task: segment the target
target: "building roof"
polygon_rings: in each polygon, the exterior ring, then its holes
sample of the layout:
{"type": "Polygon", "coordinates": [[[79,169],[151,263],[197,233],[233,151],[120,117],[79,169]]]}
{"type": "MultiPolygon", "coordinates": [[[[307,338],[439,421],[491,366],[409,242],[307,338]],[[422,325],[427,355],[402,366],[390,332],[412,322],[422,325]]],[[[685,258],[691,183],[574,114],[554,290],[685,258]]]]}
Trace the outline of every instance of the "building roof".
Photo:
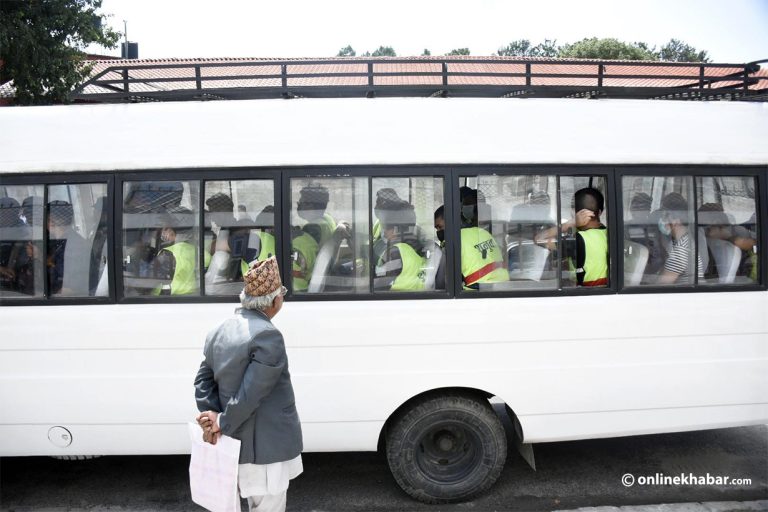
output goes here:
{"type": "Polygon", "coordinates": [[[681,99],[768,99],[768,70],[760,68],[759,63],[739,64],[714,64],[637,61],[477,56],[424,56],[420,57],[344,57],[305,59],[247,58],[94,60],[90,79],[73,95],[77,101],[108,102],[200,99],[238,99],[272,97],[404,96],[432,96],[608,97],[668,98],[681,99]]]}

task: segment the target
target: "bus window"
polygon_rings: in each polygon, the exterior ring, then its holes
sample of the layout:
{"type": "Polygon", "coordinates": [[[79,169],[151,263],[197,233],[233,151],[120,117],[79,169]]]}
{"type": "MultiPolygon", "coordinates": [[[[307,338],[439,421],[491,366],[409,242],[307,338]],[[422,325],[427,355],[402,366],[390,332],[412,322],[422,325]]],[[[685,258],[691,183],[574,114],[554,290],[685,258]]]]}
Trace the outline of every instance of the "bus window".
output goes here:
{"type": "Polygon", "coordinates": [[[198,223],[199,183],[192,181],[146,181],[142,182],[125,182],[123,188],[123,248],[122,253],[125,296],[154,296],[161,295],[186,296],[199,294],[198,223]]]}
{"type": "Polygon", "coordinates": [[[206,295],[238,295],[242,289],[243,276],[247,271],[249,262],[263,260],[271,256],[277,256],[275,236],[274,188],[272,180],[240,180],[236,181],[205,181],[204,197],[205,217],[204,246],[205,288],[206,295]]]}
{"type": "Polygon", "coordinates": [[[369,293],[368,246],[369,206],[368,178],[340,178],[292,178],[290,184],[291,201],[290,206],[291,234],[292,289],[294,293],[369,293]]]}
{"type": "Polygon", "coordinates": [[[694,228],[694,211],[693,180],[692,176],[625,176],[622,180],[622,191],[624,215],[624,286],[653,285],[669,286],[694,284],[694,269],[698,267],[699,277],[702,278],[702,262],[699,256],[698,263],[694,268],[694,257],[697,244],[701,244],[701,240],[696,234],[694,228]]]}
{"type": "Polygon", "coordinates": [[[700,283],[708,285],[717,284],[753,284],[758,282],[758,244],[756,186],[755,177],[726,176],[696,177],[696,188],[698,211],[699,250],[704,271],[704,279],[700,279],[700,283]]]}
{"type": "Polygon", "coordinates": [[[557,244],[548,247],[540,238],[556,226],[556,178],[552,176],[531,175],[511,176],[492,175],[465,179],[460,188],[461,214],[462,223],[461,238],[462,277],[465,289],[498,290],[557,289],[557,244]]]}
{"type": "Polygon", "coordinates": [[[2,195],[0,199],[0,298],[40,297],[44,294],[42,250],[43,226],[43,186],[39,185],[2,186],[2,195]]]}
{"type": "Polygon", "coordinates": [[[445,290],[445,264],[443,250],[444,243],[438,237],[436,229],[436,212],[443,204],[443,179],[436,177],[378,177],[372,179],[372,225],[374,292],[385,292],[392,291],[407,292],[445,290]]]}
{"type": "Polygon", "coordinates": [[[48,202],[46,206],[46,215],[48,231],[46,267],[50,296],[69,296],[80,297],[100,295],[104,296],[108,295],[107,275],[106,277],[108,213],[104,207],[107,188],[105,183],[92,184],[48,185],[48,202]]]}

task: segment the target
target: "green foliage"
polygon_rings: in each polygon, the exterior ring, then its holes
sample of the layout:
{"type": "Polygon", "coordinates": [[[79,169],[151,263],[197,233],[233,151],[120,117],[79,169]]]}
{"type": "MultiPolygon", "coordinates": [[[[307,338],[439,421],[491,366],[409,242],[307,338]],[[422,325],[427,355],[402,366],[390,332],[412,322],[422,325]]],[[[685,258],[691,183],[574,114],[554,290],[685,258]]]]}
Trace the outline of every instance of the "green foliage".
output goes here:
{"type": "Polygon", "coordinates": [[[659,60],[665,61],[684,62],[701,62],[705,63],[710,61],[706,51],[699,51],[695,48],[679,40],[673,38],[659,50],[658,55],[659,60]]]}
{"type": "Polygon", "coordinates": [[[385,56],[392,57],[396,57],[397,55],[394,49],[390,46],[381,46],[373,52],[370,56],[376,57],[385,56]]]}
{"type": "Polygon", "coordinates": [[[559,49],[555,40],[544,39],[544,42],[534,46],[526,38],[510,42],[507,46],[499,48],[497,52],[498,56],[514,56],[537,57],[557,57],[559,49]]]}
{"type": "Polygon", "coordinates": [[[337,52],[337,57],[356,56],[356,52],[355,51],[350,45],[347,46],[339,50],[338,54],[337,52]]]}
{"type": "Polygon", "coordinates": [[[602,39],[594,38],[586,38],[578,42],[561,47],[558,53],[558,57],[569,58],[603,59],[610,60],[657,60],[656,54],[644,43],[626,43],[613,38],[606,38],[602,39]]]}
{"type": "Polygon", "coordinates": [[[120,34],[103,25],[103,15],[96,12],[101,6],[102,0],[1,0],[0,5],[0,61],[4,61],[0,73],[0,82],[14,81],[17,104],[46,104],[68,102],[70,92],[89,75],[90,69],[85,63],[83,50],[87,45],[95,43],[108,48],[116,47],[120,34]]]}
{"type": "Polygon", "coordinates": [[[431,54],[430,50],[426,49],[424,49],[423,53],[420,55],[425,56],[431,56],[431,54]]]}
{"type": "Polygon", "coordinates": [[[450,51],[450,52],[445,55],[449,56],[457,55],[460,56],[469,56],[471,51],[467,48],[457,48],[459,49],[454,49],[450,51]]]}

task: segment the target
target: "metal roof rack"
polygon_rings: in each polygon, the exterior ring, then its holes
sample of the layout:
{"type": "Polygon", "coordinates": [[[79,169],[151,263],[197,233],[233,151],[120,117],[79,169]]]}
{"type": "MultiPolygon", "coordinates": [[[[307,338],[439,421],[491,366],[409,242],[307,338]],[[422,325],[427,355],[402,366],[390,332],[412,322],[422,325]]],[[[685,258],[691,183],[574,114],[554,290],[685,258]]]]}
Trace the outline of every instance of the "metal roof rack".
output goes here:
{"type": "Polygon", "coordinates": [[[416,57],[412,58],[362,58],[247,60],[224,59],[173,61],[102,61],[94,70],[94,76],[74,91],[73,100],[81,102],[122,102],[321,97],[495,97],[518,98],[543,97],[767,101],[768,97],[768,73],[759,66],[764,60],[741,64],[687,63],[663,62],[508,58],[501,57],[416,57]]]}

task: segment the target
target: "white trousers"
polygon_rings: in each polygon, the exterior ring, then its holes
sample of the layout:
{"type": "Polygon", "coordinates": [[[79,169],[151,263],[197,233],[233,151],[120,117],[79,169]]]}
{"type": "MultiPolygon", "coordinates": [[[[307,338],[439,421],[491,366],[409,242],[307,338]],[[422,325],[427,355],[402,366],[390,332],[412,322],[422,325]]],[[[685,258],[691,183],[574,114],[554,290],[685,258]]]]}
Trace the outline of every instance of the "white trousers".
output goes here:
{"type": "Polygon", "coordinates": [[[283,491],[282,493],[274,495],[254,496],[247,497],[247,500],[250,512],[285,512],[287,497],[287,491],[283,491]]]}

